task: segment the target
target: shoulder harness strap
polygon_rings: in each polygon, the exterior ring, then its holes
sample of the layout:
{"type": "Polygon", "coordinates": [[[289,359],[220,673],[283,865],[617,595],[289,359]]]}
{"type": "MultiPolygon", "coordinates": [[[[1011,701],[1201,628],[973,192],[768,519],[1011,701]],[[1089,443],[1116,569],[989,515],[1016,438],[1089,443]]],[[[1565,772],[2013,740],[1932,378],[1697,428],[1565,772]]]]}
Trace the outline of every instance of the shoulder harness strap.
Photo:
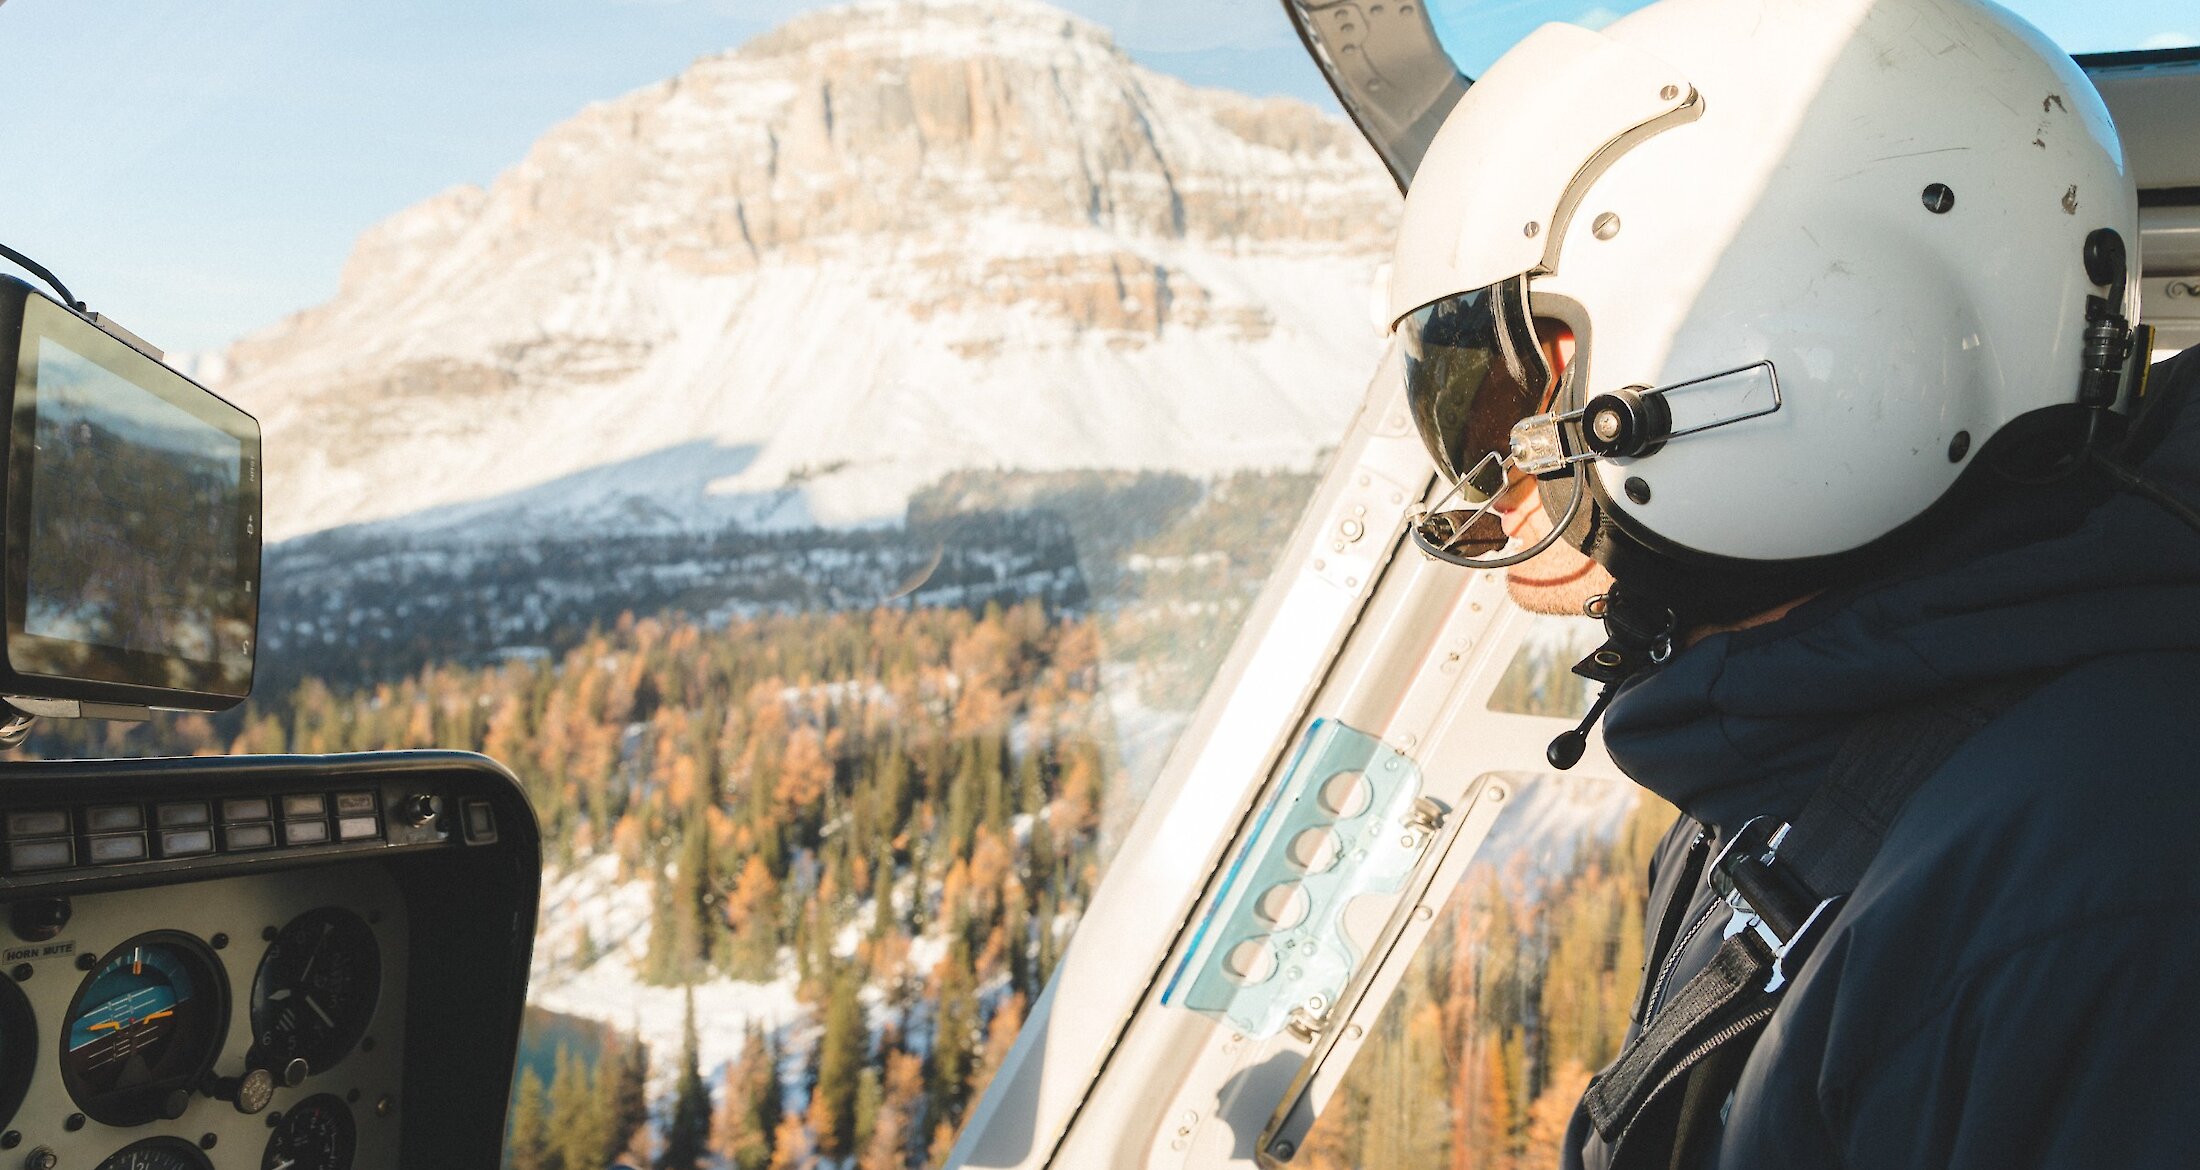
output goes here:
{"type": "Polygon", "coordinates": [[[1724,940],[1709,965],[1682,988],[1589,1085],[1583,1104],[1598,1134],[1613,1145],[1612,1170],[1691,1166],[1701,1145],[1720,1129],[1712,1118],[1724,1105],[1750,1050],[1785,989],[1876,855],[1909,798],[1969,739],[2039,684],[2035,678],[1958,693],[1924,705],[1869,717],[1844,743],[1827,776],[1791,823],[1761,816],[1742,826],[1711,865],[1708,878],[1732,909],[1724,940]]]}

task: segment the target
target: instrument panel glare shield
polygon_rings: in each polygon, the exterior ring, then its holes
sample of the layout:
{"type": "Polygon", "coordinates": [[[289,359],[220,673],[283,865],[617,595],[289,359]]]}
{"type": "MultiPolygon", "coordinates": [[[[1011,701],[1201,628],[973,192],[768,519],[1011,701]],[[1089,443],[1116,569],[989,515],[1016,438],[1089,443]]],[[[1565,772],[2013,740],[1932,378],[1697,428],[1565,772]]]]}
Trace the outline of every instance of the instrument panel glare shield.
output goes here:
{"type": "Polygon", "coordinates": [[[1267,1038],[1283,1030],[1300,1007],[1317,1017],[1335,1003],[1364,957],[1343,928],[1346,909],[1358,896],[1399,891],[1424,854],[1427,837],[1412,818],[1422,779],[1415,763],[1377,738],[1325,718],[1311,727],[1273,799],[1258,812],[1254,829],[1163,996],[1163,1003],[1221,1019],[1252,1038],[1267,1038]]]}

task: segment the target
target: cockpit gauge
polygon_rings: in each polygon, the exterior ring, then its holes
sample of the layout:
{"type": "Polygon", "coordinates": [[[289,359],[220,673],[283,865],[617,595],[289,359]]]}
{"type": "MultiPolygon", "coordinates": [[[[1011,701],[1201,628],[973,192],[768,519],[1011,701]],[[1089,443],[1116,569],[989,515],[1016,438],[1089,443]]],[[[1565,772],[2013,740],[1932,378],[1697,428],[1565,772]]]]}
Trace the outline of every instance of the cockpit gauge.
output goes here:
{"type": "Polygon", "coordinates": [[[304,1099],[282,1117],[270,1137],[261,1161],[261,1170],[351,1170],[356,1130],[348,1105],[335,1095],[322,1094],[304,1099]]]}
{"type": "MultiPolygon", "coordinates": [[[[163,1117],[179,1117],[195,1088],[219,1053],[229,1018],[227,980],[216,956],[202,941],[180,932],[158,931],[133,937],[105,955],[76,993],[62,1025],[60,1066],[65,1087],[86,1116],[109,1126],[132,1126],[163,1117]]],[[[147,1167],[194,1164],[153,1161],[147,1167]]]]}
{"type": "Polygon", "coordinates": [[[194,1145],[181,1139],[170,1137],[155,1137],[136,1142],[117,1151],[98,1164],[97,1170],[211,1170],[211,1162],[194,1145]]]}
{"type": "Polygon", "coordinates": [[[0,979],[0,1128],[6,1127],[21,1104],[37,1061],[35,1019],[25,997],[12,981],[0,979]]]}
{"type": "Polygon", "coordinates": [[[338,907],[322,907],[297,916],[278,933],[263,958],[252,990],[251,1013],[255,1047],[250,1062],[256,1067],[277,1069],[302,1058],[312,1073],[325,1072],[353,1049],[370,1023],[379,996],[381,976],[380,950],[371,927],[355,913],[338,907]]]}

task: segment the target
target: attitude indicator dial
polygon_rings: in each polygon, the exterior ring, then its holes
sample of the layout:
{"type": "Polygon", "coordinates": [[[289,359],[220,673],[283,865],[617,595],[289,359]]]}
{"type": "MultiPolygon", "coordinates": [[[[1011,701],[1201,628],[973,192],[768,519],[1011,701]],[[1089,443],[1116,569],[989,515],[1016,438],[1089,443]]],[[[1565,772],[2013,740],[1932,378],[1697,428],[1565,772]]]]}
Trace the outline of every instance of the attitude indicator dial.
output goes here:
{"type": "Polygon", "coordinates": [[[65,1088],[87,1116],[109,1126],[130,1126],[181,1113],[196,1086],[218,1054],[229,1016],[226,978],[213,952],[195,937],[177,932],[158,931],[136,936],[107,954],[80,987],[62,1024],[60,1065],[65,1088]]]}

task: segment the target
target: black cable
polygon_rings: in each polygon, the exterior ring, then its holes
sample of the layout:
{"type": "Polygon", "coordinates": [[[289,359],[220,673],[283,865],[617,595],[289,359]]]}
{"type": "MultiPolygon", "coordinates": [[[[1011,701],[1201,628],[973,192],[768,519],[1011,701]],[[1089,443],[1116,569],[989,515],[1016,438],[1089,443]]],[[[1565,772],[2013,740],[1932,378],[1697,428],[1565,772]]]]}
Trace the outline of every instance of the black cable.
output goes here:
{"type": "Polygon", "coordinates": [[[2095,450],[2089,453],[2090,461],[2099,468],[2122,489],[2156,503],[2196,532],[2200,532],[2200,510],[2128,467],[2095,450]]]}
{"type": "Polygon", "coordinates": [[[2028,474],[2008,465],[2007,460],[1993,469],[2004,480],[2028,487],[2038,487],[2061,483],[2069,480],[2096,457],[2101,428],[2102,408],[2092,408],[2086,414],[2085,431],[2076,449],[2049,466],[2047,470],[2038,474],[2028,474]]]}
{"type": "Polygon", "coordinates": [[[52,272],[23,254],[5,245],[0,243],[0,255],[37,277],[59,293],[65,306],[80,311],[83,307],[82,302],[77,301],[62,282],[52,272]]]}

